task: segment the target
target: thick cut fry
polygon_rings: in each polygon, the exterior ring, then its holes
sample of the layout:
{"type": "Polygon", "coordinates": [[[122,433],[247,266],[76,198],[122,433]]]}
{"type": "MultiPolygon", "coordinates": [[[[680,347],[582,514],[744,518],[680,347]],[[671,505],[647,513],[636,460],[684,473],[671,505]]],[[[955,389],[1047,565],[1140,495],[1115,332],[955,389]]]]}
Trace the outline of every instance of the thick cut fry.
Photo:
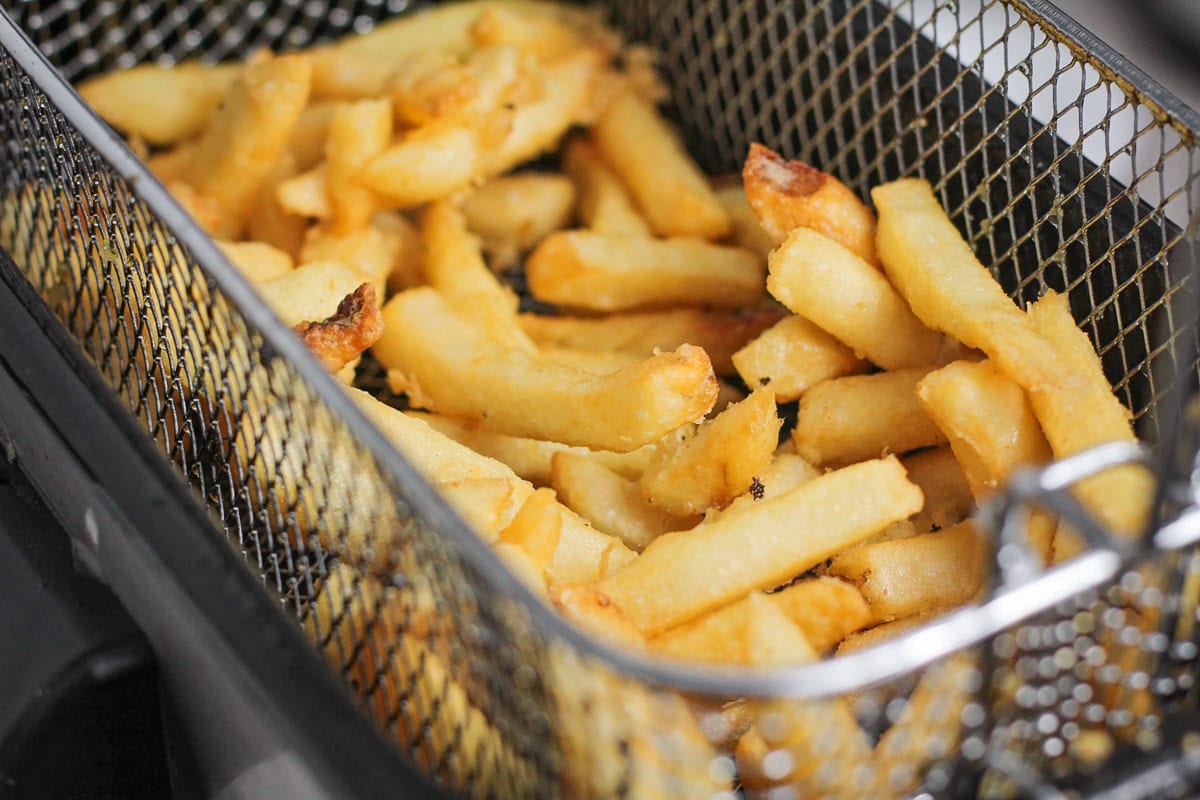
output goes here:
{"type": "Polygon", "coordinates": [[[259,283],[277,278],[290,272],[294,266],[292,258],[289,254],[262,242],[236,242],[218,241],[218,245],[224,254],[251,283],[259,283]]]}
{"type": "Polygon", "coordinates": [[[733,354],[732,361],[739,375],[748,387],[769,386],[781,403],[797,400],[810,387],[826,379],[864,372],[868,364],[831,335],[801,316],[792,315],[784,318],[733,354]]]}
{"type": "Polygon", "coordinates": [[[793,620],[762,592],[751,592],[746,598],[660,634],[647,642],[650,651],[659,655],[680,660],[752,665],[780,665],[805,663],[816,659],[816,652],[793,620]]]}
{"type": "Polygon", "coordinates": [[[987,353],[1005,373],[1030,392],[1036,389],[1070,392],[1083,391],[1087,382],[1064,368],[1025,315],[1021,312],[977,258],[944,212],[927,182],[917,179],[903,179],[873,188],[872,194],[879,217],[877,232],[878,253],[892,283],[908,302],[914,313],[929,327],[946,332],[964,344],[987,353]]]}
{"type": "Polygon", "coordinates": [[[693,437],[686,440],[662,445],[642,475],[640,483],[643,496],[654,506],[677,516],[700,514],[712,507],[725,506],[737,496],[749,490],[753,480],[767,468],[776,447],[782,422],[777,413],[774,393],[768,388],[759,388],[746,399],[732,405],[712,420],[700,426],[693,437]]]}
{"type": "Polygon", "coordinates": [[[798,453],[816,465],[839,465],[876,457],[884,453],[901,453],[923,447],[945,444],[946,438],[921,407],[915,391],[919,381],[930,371],[926,368],[912,368],[868,375],[837,378],[818,383],[802,396],[793,438],[798,453]]]}
{"type": "Polygon", "coordinates": [[[244,228],[253,200],[286,150],[292,130],[308,98],[311,68],[305,56],[290,55],[272,58],[250,66],[231,85],[218,110],[213,115],[200,142],[185,180],[201,194],[216,201],[223,213],[214,233],[223,238],[236,239],[244,228]]]}
{"type": "Polygon", "coordinates": [[[867,627],[872,621],[870,606],[854,584],[830,577],[823,576],[799,581],[779,591],[766,596],[797,625],[817,652],[822,653],[832,649],[848,635],[867,627]]]}
{"type": "Polygon", "coordinates": [[[811,229],[798,228],[770,255],[767,287],[773,296],[793,311],[810,320],[850,347],[856,354],[886,369],[932,365],[937,363],[943,337],[922,324],[880,272],[836,242],[811,229]]]}
{"type": "Polygon", "coordinates": [[[326,167],[323,163],[310,170],[284,178],[276,185],[276,199],[281,209],[288,214],[303,218],[327,219],[332,216],[332,210],[327,189],[326,167]]]}
{"type": "Polygon", "coordinates": [[[336,261],[350,267],[375,288],[378,296],[383,297],[387,279],[397,256],[393,242],[381,231],[372,224],[357,228],[347,233],[339,234],[322,225],[311,226],[306,234],[299,258],[302,264],[320,261],[336,261]]]}
{"type": "Polygon", "coordinates": [[[664,236],[682,236],[715,239],[730,234],[733,224],[701,172],[685,151],[677,137],[653,106],[632,93],[626,93],[613,102],[597,121],[592,130],[593,141],[607,164],[617,173],[628,188],[655,233],[664,236]]]}
{"type": "Polygon", "coordinates": [[[304,171],[316,166],[326,155],[326,141],[335,113],[343,104],[331,102],[314,102],[308,104],[301,113],[292,131],[288,146],[289,152],[298,171],[304,171]]]}
{"type": "Polygon", "coordinates": [[[449,195],[469,186],[479,171],[480,148],[476,133],[468,127],[440,123],[412,130],[374,159],[358,174],[363,186],[381,195],[384,207],[409,208],[449,195]]]}
{"type": "Polygon", "coordinates": [[[951,526],[967,518],[974,507],[974,497],[961,468],[952,451],[946,447],[939,447],[905,456],[902,460],[910,480],[920,488],[925,498],[924,508],[912,519],[916,532],[922,533],[951,526]]]}
{"type": "Polygon", "coordinates": [[[922,500],[919,490],[908,482],[898,461],[890,458],[861,463],[818,477],[781,496],[755,504],[743,513],[720,516],[689,531],[664,534],[650,544],[639,558],[597,584],[644,634],[652,635],[682,623],[756,589],[771,589],[802,573],[836,553],[919,510],[922,500]]]}
{"type": "MultiPolygon", "coordinates": [[[[1081,379],[1069,389],[1053,385],[1030,386],[1030,400],[1055,457],[1062,458],[1100,444],[1116,441],[1136,441],[1128,411],[1115,396],[1089,339],[1076,325],[1065,296],[1049,291],[1029,308],[1028,317],[1034,328],[1048,344],[1061,365],[1081,379]]],[[[1107,470],[1081,482],[1074,491],[1087,508],[1118,534],[1131,538],[1140,535],[1147,522],[1154,482],[1146,469],[1130,465],[1107,470]]]]}
{"type": "Polygon", "coordinates": [[[988,574],[989,552],[984,535],[968,520],[942,531],[855,547],[835,557],[828,568],[828,573],[855,582],[868,602],[875,621],[883,622],[956,607],[974,598],[983,587],[988,574]]]}
{"type": "Polygon", "coordinates": [[[566,348],[577,350],[616,350],[629,352],[644,358],[652,356],[656,351],[673,350],[684,343],[704,348],[718,375],[733,375],[732,354],[781,318],[781,314],[772,309],[747,312],[721,312],[692,309],[675,309],[665,311],[633,312],[597,317],[547,316],[522,313],[519,320],[522,328],[539,346],[566,348]]]}
{"type": "Polygon", "coordinates": [[[493,178],[468,196],[463,206],[468,229],[481,237],[492,269],[499,271],[508,267],[550,233],[565,227],[569,222],[574,201],[574,188],[570,180],[561,175],[542,173],[523,173],[493,178]]]}
{"type": "Polygon", "coordinates": [[[387,287],[390,292],[397,292],[421,284],[423,272],[424,245],[417,227],[400,212],[380,212],[372,217],[371,224],[386,239],[388,251],[394,254],[392,266],[387,278],[387,287]]]}
{"type": "Polygon", "coordinates": [[[574,138],[568,143],[563,160],[563,169],[574,183],[578,199],[576,212],[584,226],[599,233],[614,235],[649,236],[651,232],[645,220],[636,209],[620,180],[600,158],[591,142],[583,138],[574,138]]]}
{"type": "Polygon", "coordinates": [[[732,241],[738,246],[756,253],[765,261],[777,243],[767,232],[749,204],[740,178],[726,185],[717,185],[715,191],[719,201],[733,222],[732,241]]]}
{"type": "Polygon", "coordinates": [[[699,348],[684,346],[604,377],[585,373],[488,339],[452,312],[435,290],[420,287],[395,296],[384,308],[386,331],[374,351],[383,365],[400,371],[409,381],[410,397],[418,406],[479,421],[483,426],[501,433],[545,439],[627,453],[708,412],[716,398],[717,382],[706,355],[699,348]]]}
{"type": "Polygon", "coordinates": [[[591,459],[626,478],[638,479],[654,453],[654,445],[648,445],[628,453],[616,453],[569,446],[555,442],[497,434],[462,420],[420,412],[409,412],[411,416],[419,417],[436,430],[479,453],[502,462],[523,478],[539,486],[547,486],[551,484],[552,460],[555,453],[568,452],[591,459]]]}
{"type": "Polygon", "coordinates": [[[636,481],[621,476],[590,457],[569,452],[559,452],[552,457],[551,483],[564,504],[592,524],[597,530],[617,537],[635,551],[640,551],[661,534],[690,527],[698,521],[698,517],[688,518],[674,515],[653,506],[644,499],[636,481]]]}
{"type": "Polygon", "coordinates": [[[514,518],[498,533],[498,541],[519,547],[539,571],[545,570],[551,561],[560,539],[562,527],[562,516],[559,511],[554,491],[543,488],[535,491],[527,498],[514,518]]]}
{"type": "Polygon", "coordinates": [[[388,100],[364,100],[337,106],[330,123],[325,144],[326,182],[332,213],[332,232],[344,235],[365,226],[376,209],[378,202],[373,193],[360,182],[359,173],[387,148],[392,132],[392,110],[388,100]]]}
{"type": "Polygon", "coordinates": [[[307,263],[272,280],[257,285],[260,295],[286,325],[294,326],[306,321],[321,320],[333,315],[342,299],[356,290],[362,283],[362,275],[337,261],[307,263]]]}
{"type": "Polygon", "coordinates": [[[876,625],[865,630],[848,635],[837,648],[836,654],[840,656],[869,648],[904,634],[919,627],[937,616],[937,612],[930,612],[876,625]]]}
{"type": "Polygon", "coordinates": [[[748,203],[757,215],[763,227],[774,241],[781,242],[797,228],[811,229],[837,242],[869,264],[879,264],[875,252],[875,219],[869,208],[852,191],[836,178],[800,161],[788,161],[762,144],[753,143],[743,166],[743,184],[748,203]]]}
{"type": "Polygon", "coordinates": [[[737,497],[723,510],[710,509],[706,518],[710,520],[720,516],[739,513],[750,509],[761,502],[781,495],[820,475],[821,471],[814,467],[797,454],[777,451],[770,463],[762,473],[753,479],[747,491],[737,497]]]}
{"type": "Polygon", "coordinates": [[[78,88],[80,94],[106,122],[126,134],[139,136],[151,145],[167,145],[182,141],[201,132],[220,104],[230,86],[243,70],[242,65],[234,64],[216,66],[193,63],[186,63],[168,67],[146,64],[96,77],[83,82],[78,88]]]}
{"type": "Polygon", "coordinates": [[[279,161],[260,189],[258,195],[254,201],[247,221],[246,234],[249,239],[266,243],[288,254],[294,258],[298,258],[301,250],[308,221],[304,217],[290,212],[284,208],[279,199],[281,184],[297,175],[297,169],[294,157],[286,153],[279,161]]]}
{"type": "Polygon", "coordinates": [[[527,260],[526,268],[530,291],[539,300],[579,308],[607,311],[680,304],[737,307],[757,304],[764,296],[765,273],[763,263],[750,251],[713,244],[697,239],[658,239],[608,235],[585,231],[557,232],[543,239],[527,260]]]}
{"type": "Polygon", "coordinates": [[[620,609],[605,595],[592,586],[580,586],[560,585],[551,590],[551,599],[555,607],[564,617],[592,635],[612,643],[639,650],[645,648],[645,640],[639,631],[625,619],[620,609]]]}

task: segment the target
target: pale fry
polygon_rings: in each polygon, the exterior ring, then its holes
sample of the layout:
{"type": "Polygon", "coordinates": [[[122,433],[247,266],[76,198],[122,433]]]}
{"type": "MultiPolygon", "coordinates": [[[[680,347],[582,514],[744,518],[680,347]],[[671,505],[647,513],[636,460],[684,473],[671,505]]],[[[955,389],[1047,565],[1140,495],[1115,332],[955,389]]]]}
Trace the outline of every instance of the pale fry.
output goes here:
{"type": "Polygon", "coordinates": [[[868,375],[843,377],[824,381],[809,389],[801,398],[796,427],[792,434],[798,453],[815,465],[839,465],[876,457],[884,453],[901,453],[923,447],[945,444],[946,438],[921,407],[916,392],[917,383],[929,372],[929,368],[912,368],[868,375]]]}
{"type": "Polygon", "coordinates": [[[912,312],[902,298],[879,271],[833,240],[811,229],[799,228],[790,233],[785,240],[770,256],[767,286],[772,295],[790,309],[815,323],[851,348],[856,355],[886,369],[932,365],[937,363],[943,337],[925,326],[912,312]]]}
{"type": "Polygon", "coordinates": [[[836,178],[801,161],[788,161],[762,144],[753,143],[743,167],[743,184],[748,203],[757,215],[763,227],[774,241],[781,242],[798,227],[811,229],[837,242],[871,265],[879,264],[875,252],[875,219],[869,208],[844,184],[836,178]]]}
{"type": "Polygon", "coordinates": [[[844,345],[813,323],[798,315],[791,315],[781,320],[732,355],[733,366],[748,387],[768,386],[775,392],[778,402],[784,403],[799,399],[808,388],[826,379],[859,373],[866,370],[867,364],[844,345]]]}
{"type": "Polygon", "coordinates": [[[706,351],[718,375],[733,375],[732,354],[781,318],[781,313],[774,310],[725,312],[694,309],[673,309],[661,311],[619,313],[600,317],[581,317],[523,314],[518,318],[522,329],[540,346],[587,350],[603,349],[625,351],[646,358],[658,351],[673,350],[683,344],[696,345],[706,351]]]}
{"type": "Polygon", "coordinates": [[[661,535],[634,561],[602,580],[597,587],[609,596],[638,628],[650,636],[693,618],[756,589],[769,589],[786,582],[836,553],[919,510],[922,500],[919,490],[908,482],[898,461],[892,458],[856,464],[821,476],[771,500],[765,500],[736,515],[722,515],[691,530],[661,535]]]}
{"type": "Polygon", "coordinates": [[[924,508],[912,519],[917,532],[922,533],[951,526],[967,518],[974,507],[974,498],[961,467],[949,447],[938,447],[905,456],[902,460],[910,480],[920,488],[925,498],[924,508]]]}
{"type": "Polygon", "coordinates": [[[730,406],[716,417],[700,426],[692,438],[661,445],[640,479],[642,494],[652,505],[676,516],[700,514],[713,507],[725,506],[737,496],[749,490],[754,479],[766,469],[777,445],[782,422],[777,413],[774,393],[768,388],[759,388],[745,399],[730,406]]]}
{"type": "Polygon", "coordinates": [[[601,159],[591,142],[581,137],[572,139],[567,145],[563,159],[563,169],[574,183],[578,197],[577,213],[584,226],[599,233],[614,235],[649,236],[651,232],[647,223],[637,210],[619,179],[601,159]]]}
{"type": "Polygon", "coordinates": [[[968,520],[941,531],[854,547],[833,558],[827,573],[856,583],[869,604],[874,620],[882,622],[956,607],[974,598],[984,586],[988,573],[989,551],[984,536],[968,520]]]}
{"type": "Polygon", "coordinates": [[[353,103],[340,104],[336,109],[330,122],[325,143],[326,185],[332,212],[332,232],[339,234],[347,234],[366,225],[379,204],[374,194],[360,183],[359,172],[387,147],[392,134],[392,108],[388,100],[364,100],[353,103]]]}
{"type": "Polygon", "coordinates": [[[727,308],[754,305],[764,297],[765,266],[752,252],[693,239],[659,239],[609,235],[579,230],[554,233],[544,238],[527,260],[526,268],[530,291],[538,299],[555,304],[600,311],[614,311],[679,304],[704,305],[727,308]]]}
{"type": "Polygon", "coordinates": [[[500,432],[628,453],[680,426],[704,415],[716,399],[717,383],[706,355],[699,348],[683,346],[612,374],[598,376],[542,359],[525,351],[497,343],[454,314],[434,289],[412,289],[393,298],[384,308],[387,331],[375,348],[376,357],[387,367],[401,371],[408,380],[412,401],[433,410],[477,420],[485,427],[500,432]]]}
{"type": "Polygon", "coordinates": [[[899,636],[928,622],[936,616],[937,612],[931,612],[926,614],[920,614],[877,625],[865,630],[848,635],[837,648],[836,653],[839,656],[863,650],[899,636]]]}
{"type": "Polygon", "coordinates": [[[150,144],[163,145],[177,143],[200,133],[220,104],[230,86],[244,69],[238,64],[213,66],[195,63],[185,63],[167,67],[145,64],[88,79],[78,86],[79,95],[109,124],[128,135],[139,136],[150,144]]]}
{"type": "Polygon", "coordinates": [[[259,283],[280,277],[291,271],[294,266],[292,258],[289,254],[262,242],[238,242],[218,241],[217,244],[224,254],[251,283],[259,283]]]}
{"type": "Polygon", "coordinates": [[[824,653],[832,649],[848,635],[866,627],[872,623],[870,607],[860,591],[854,584],[831,577],[823,576],[801,580],[766,597],[792,619],[818,653],[824,653]]]}
{"type": "Polygon", "coordinates": [[[212,115],[186,176],[187,183],[203,196],[213,199],[221,210],[221,218],[213,233],[224,238],[236,239],[244,228],[253,201],[278,161],[286,151],[291,132],[308,98],[311,68],[304,55],[278,56],[247,67],[230,86],[217,111],[212,115]]]}
{"type": "Polygon", "coordinates": [[[561,175],[546,173],[522,173],[494,178],[470,194],[462,205],[468,229],[481,237],[491,268],[498,271],[505,269],[550,233],[563,228],[568,224],[575,198],[575,190],[570,180],[561,175]]]}
{"type": "Polygon", "coordinates": [[[655,233],[664,236],[684,236],[714,239],[727,235],[732,229],[732,223],[701,172],[685,151],[674,133],[651,105],[632,93],[626,93],[613,102],[592,128],[593,141],[607,164],[617,173],[628,188],[655,233]]]}
{"type": "Polygon", "coordinates": [[[422,281],[423,269],[424,245],[417,227],[401,212],[379,212],[372,217],[371,224],[385,239],[389,252],[393,253],[393,263],[387,278],[387,287],[390,292],[397,292],[418,285],[422,281]]]}
{"type": "Polygon", "coordinates": [[[639,552],[662,533],[690,528],[699,519],[677,516],[656,508],[644,499],[636,481],[623,477],[592,458],[571,452],[559,452],[552,457],[551,483],[564,504],[592,524],[597,530],[617,537],[629,547],[639,552]]]}

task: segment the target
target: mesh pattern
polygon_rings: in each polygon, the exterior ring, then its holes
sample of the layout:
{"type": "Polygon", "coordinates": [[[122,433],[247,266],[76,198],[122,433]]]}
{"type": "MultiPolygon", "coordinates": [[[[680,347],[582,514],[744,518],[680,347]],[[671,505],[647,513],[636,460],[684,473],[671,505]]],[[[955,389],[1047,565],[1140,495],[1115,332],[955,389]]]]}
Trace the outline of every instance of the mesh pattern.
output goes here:
{"type": "MultiPolygon", "coordinates": [[[[251,325],[132,186],[118,176],[7,53],[0,53],[0,125],[4,138],[0,243],[182,475],[218,514],[228,536],[286,613],[304,625],[334,668],[356,687],[365,711],[409,759],[447,786],[481,796],[730,796],[735,775],[747,795],[826,797],[981,794],[1009,797],[1021,783],[1009,759],[1021,759],[1047,780],[1084,782],[1161,745],[1166,719],[1194,703],[1196,560],[1176,554],[1145,563],[1108,589],[1087,593],[1029,623],[893,682],[823,699],[748,698],[737,692],[684,693],[641,679],[543,621],[513,587],[480,564],[486,553],[413,476],[389,469],[322,400],[335,390],[331,381],[310,381],[276,350],[282,332],[251,325]],[[731,749],[750,723],[759,736],[731,749]]],[[[660,49],[679,121],[697,154],[713,172],[736,169],[750,141],[761,140],[837,173],[860,190],[903,174],[928,177],[968,240],[1014,296],[1026,302],[1047,286],[1067,291],[1076,317],[1101,349],[1106,372],[1153,437],[1158,403],[1179,375],[1195,376],[1193,363],[1173,363],[1175,339],[1194,336],[1190,320],[1172,315],[1172,300],[1188,283],[1169,269],[1168,254],[1195,208],[1196,134],[1123,81],[1106,73],[1025,5],[997,1],[941,5],[838,0],[779,4],[683,0],[612,4],[617,24],[660,49]],[[1003,37],[985,36],[984,15],[1001,18],[1003,37]],[[1079,80],[1079,97],[1059,99],[1063,78],[1079,80]],[[1133,119],[1132,137],[1115,131],[1124,116],[1133,119]]],[[[17,21],[70,79],[144,60],[222,59],[259,46],[292,47],[360,29],[406,2],[69,2],[18,5],[17,21]]]]}

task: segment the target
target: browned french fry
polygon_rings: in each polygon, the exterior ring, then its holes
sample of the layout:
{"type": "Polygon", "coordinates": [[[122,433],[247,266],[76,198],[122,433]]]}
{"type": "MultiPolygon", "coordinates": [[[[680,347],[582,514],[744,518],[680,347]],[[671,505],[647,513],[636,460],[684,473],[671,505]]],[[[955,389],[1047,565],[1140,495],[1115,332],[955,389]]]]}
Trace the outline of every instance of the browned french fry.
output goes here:
{"type": "Polygon", "coordinates": [[[716,239],[731,233],[732,223],[699,169],[686,153],[675,134],[651,105],[632,93],[627,93],[614,101],[596,122],[592,130],[593,141],[606,162],[620,177],[630,191],[655,233],[664,236],[683,236],[716,239]]]}
{"type": "Polygon", "coordinates": [[[681,660],[753,665],[797,664],[815,660],[816,653],[794,621],[761,592],[752,592],[743,599],[655,636],[647,644],[652,653],[681,660]]]}
{"type": "Polygon", "coordinates": [[[308,98],[312,67],[305,56],[289,55],[271,58],[249,66],[231,83],[218,111],[214,113],[198,146],[185,180],[200,194],[214,200],[221,210],[222,217],[214,232],[223,238],[236,239],[244,228],[253,200],[286,150],[291,132],[308,98]]]}
{"type": "Polygon", "coordinates": [[[570,180],[561,175],[546,173],[522,173],[494,178],[470,194],[462,205],[468,228],[481,237],[492,269],[499,271],[511,266],[519,257],[552,232],[564,228],[569,222],[574,199],[574,187],[570,180]]]}
{"type": "Polygon", "coordinates": [[[434,289],[418,288],[396,295],[384,308],[386,331],[374,352],[384,366],[400,371],[407,379],[412,401],[436,411],[480,421],[481,425],[498,432],[628,453],[705,414],[715,401],[717,384],[706,355],[699,348],[683,346],[607,376],[585,373],[490,339],[454,313],[434,289]]]}
{"type": "Polygon", "coordinates": [[[335,110],[329,125],[325,144],[326,186],[333,214],[331,222],[332,232],[344,235],[365,226],[375,211],[378,201],[372,192],[360,183],[359,173],[385,150],[392,136],[392,109],[388,100],[363,100],[358,102],[341,104],[335,110]]]}
{"type": "Polygon", "coordinates": [[[540,300],[578,308],[606,311],[681,304],[738,307],[757,304],[764,296],[764,264],[750,251],[713,244],[697,239],[659,239],[609,235],[579,230],[553,233],[541,241],[525,263],[530,292],[540,300]]]}
{"type": "Polygon", "coordinates": [[[824,380],[865,371],[867,364],[839,341],[813,323],[798,315],[791,315],[781,320],[732,355],[733,366],[748,387],[770,386],[780,403],[797,400],[810,387],[824,380]]]}
{"type": "Polygon", "coordinates": [[[828,557],[919,510],[922,500],[919,490],[908,482],[898,461],[891,458],[856,464],[821,476],[773,499],[761,501],[741,513],[722,515],[691,530],[661,535],[637,559],[598,583],[597,588],[609,596],[644,634],[652,635],[696,617],[756,589],[771,589],[810,569],[828,557]]]}
{"type": "Polygon", "coordinates": [[[650,229],[644,218],[640,215],[619,179],[601,159],[591,142],[583,138],[574,138],[567,145],[563,160],[563,169],[574,183],[578,197],[577,213],[584,226],[599,233],[615,235],[650,236],[650,229]]]}
{"type": "Polygon", "coordinates": [[[757,215],[763,227],[774,241],[781,242],[798,227],[811,229],[837,242],[869,264],[878,265],[875,253],[875,219],[869,208],[844,184],[836,178],[801,161],[788,161],[762,144],[752,143],[743,168],[743,184],[748,203],[757,215]]]}
{"type": "Polygon", "coordinates": [[[971,521],[965,521],[942,531],[855,547],[835,556],[828,568],[829,574],[855,582],[871,607],[874,621],[890,621],[928,612],[941,611],[958,606],[976,596],[985,583],[988,572],[989,552],[983,536],[971,521]]]}
{"type": "Polygon", "coordinates": [[[144,64],[89,79],[79,85],[78,90],[83,99],[110,125],[127,134],[139,136],[151,144],[162,145],[177,143],[201,132],[243,69],[240,63],[216,66],[196,63],[183,63],[168,67],[151,64],[144,64]]]}
{"type": "Polygon", "coordinates": [[[622,614],[620,609],[595,587],[579,585],[558,585],[551,590],[551,598],[554,605],[568,620],[601,639],[617,644],[639,650],[645,647],[644,637],[622,614]]]}
{"type": "Polygon", "coordinates": [[[868,626],[872,621],[871,610],[865,598],[854,584],[831,577],[823,576],[801,580],[781,590],[767,595],[768,599],[785,613],[799,627],[816,652],[823,653],[833,648],[847,636],[868,626]]]}
{"type": "Polygon", "coordinates": [[[939,447],[907,455],[902,460],[910,480],[920,488],[925,498],[925,506],[912,520],[917,532],[921,533],[948,527],[967,518],[974,507],[974,497],[958,462],[949,448],[939,447]]]}
{"type": "Polygon", "coordinates": [[[887,369],[937,364],[943,337],[922,324],[880,272],[834,240],[808,228],[796,228],[770,256],[767,286],[773,296],[793,311],[810,320],[850,347],[857,355],[887,369]]]}
{"type": "Polygon", "coordinates": [[[697,428],[695,436],[685,440],[661,445],[644,472],[640,482],[642,495],[654,506],[677,516],[700,514],[714,506],[724,506],[751,487],[752,481],[766,469],[776,447],[782,422],[777,413],[774,394],[768,386],[756,390],[746,399],[729,407],[716,417],[697,428]]]}
{"type": "Polygon", "coordinates": [[[655,507],[644,499],[636,481],[623,477],[589,456],[560,451],[552,456],[551,482],[565,505],[590,522],[597,530],[617,537],[635,551],[640,551],[663,532],[687,529],[700,520],[695,516],[690,518],[673,515],[655,507]]]}
{"type": "Polygon", "coordinates": [[[834,378],[815,385],[802,396],[793,440],[800,455],[816,465],[839,465],[876,457],[883,453],[902,453],[914,449],[946,443],[946,437],[922,409],[916,394],[917,383],[929,372],[929,368],[911,368],[867,375],[834,378]]]}
{"type": "Polygon", "coordinates": [[[557,548],[562,529],[562,516],[558,508],[554,492],[542,487],[528,496],[515,516],[498,534],[498,541],[519,547],[539,571],[545,570],[550,563],[557,548]]]}
{"type": "Polygon", "coordinates": [[[294,266],[291,256],[287,253],[262,242],[235,242],[219,241],[217,243],[224,254],[251,283],[259,283],[279,277],[291,271],[294,266]]]}
{"type": "Polygon", "coordinates": [[[523,313],[518,320],[522,328],[539,346],[587,350],[620,350],[649,358],[656,351],[672,350],[683,344],[691,344],[703,348],[708,354],[716,372],[721,375],[733,375],[732,354],[779,319],[781,314],[773,310],[759,310],[748,312],[723,312],[694,309],[674,309],[661,311],[618,313],[601,317],[547,316],[523,313]]]}

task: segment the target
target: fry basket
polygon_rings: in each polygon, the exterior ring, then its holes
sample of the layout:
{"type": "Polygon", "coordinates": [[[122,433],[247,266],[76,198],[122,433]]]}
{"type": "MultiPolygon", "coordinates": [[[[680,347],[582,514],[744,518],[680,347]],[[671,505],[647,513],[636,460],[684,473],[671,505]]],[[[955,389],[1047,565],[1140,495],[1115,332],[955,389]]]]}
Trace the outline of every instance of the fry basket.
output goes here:
{"type": "Polygon", "coordinates": [[[194,754],[210,797],[379,797],[422,788],[480,797],[932,797],[1183,796],[1200,786],[1197,513],[1197,414],[1185,403],[1197,386],[1194,216],[1200,204],[1200,118],[1044,0],[755,2],[674,0],[609,3],[612,22],[629,37],[656,47],[672,96],[669,107],[693,152],[711,173],[735,171],[753,140],[836,173],[858,191],[901,176],[925,176],[982,261],[1020,304],[1051,288],[1065,293],[1148,448],[1109,446],[1022,476],[983,514],[995,533],[997,567],[989,597],[879,645],[828,662],[771,671],[698,668],[615,651],[573,630],[512,577],[381,435],[128,150],[69,87],[87,75],[147,61],[236,58],[261,45],[284,50],[371,28],[379,19],[409,10],[404,0],[147,0],[17,0],[0,20],[0,436],[75,537],[79,559],[109,583],[152,640],[200,738],[194,754]],[[1091,473],[1136,460],[1161,479],[1155,524],[1140,543],[1113,537],[1074,504],[1069,486],[1091,473]],[[1020,524],[1030,502],[1062,514],[1090,543],[1081,556],[1046,571],[1027,558],[1020,524]],[[734,755],[733,742],[750,721],[757,735],[734,755]]]}

